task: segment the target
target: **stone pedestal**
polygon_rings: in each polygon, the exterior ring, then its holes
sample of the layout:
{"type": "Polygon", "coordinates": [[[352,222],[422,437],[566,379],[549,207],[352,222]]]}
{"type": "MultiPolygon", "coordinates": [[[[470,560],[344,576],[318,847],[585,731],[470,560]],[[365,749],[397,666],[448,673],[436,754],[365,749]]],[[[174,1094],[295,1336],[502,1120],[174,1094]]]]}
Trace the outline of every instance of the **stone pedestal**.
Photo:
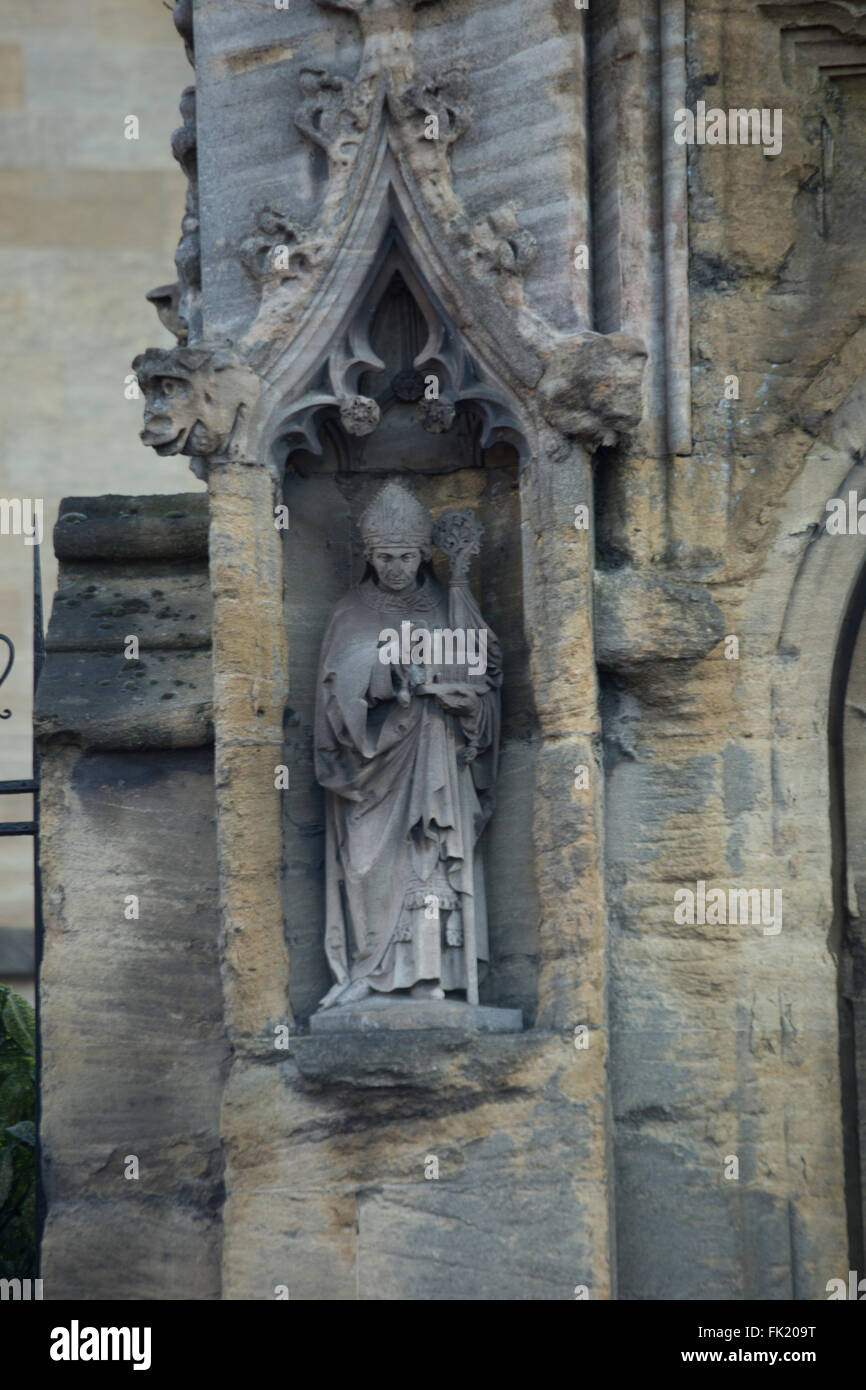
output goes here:
{"type": "Polygon", "coordinates": [[[457,1000],[426,1000],[391,994],[376,996],[358,1003],[335,1007],[315,1014],[310,1018],[310,1031],[315,1034],[330,1033],[387,1031],[414,1031],[434,1029],[460,1029],[486,1033],[520,1033],[523,1028],[522,1010],[515,1008],[502,1008],[470,1004],[457,1000]]]}

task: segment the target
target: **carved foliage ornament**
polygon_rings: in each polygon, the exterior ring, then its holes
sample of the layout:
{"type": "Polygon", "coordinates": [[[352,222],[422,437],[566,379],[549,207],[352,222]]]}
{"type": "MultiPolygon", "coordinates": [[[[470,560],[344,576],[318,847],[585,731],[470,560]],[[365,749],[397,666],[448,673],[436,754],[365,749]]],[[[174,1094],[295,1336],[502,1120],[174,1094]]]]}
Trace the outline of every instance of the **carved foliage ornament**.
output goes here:
{"type": "Polygon", "coordinates": [[[351,165],[370,120],[373,95],[369,81],[357,82],[320,68],[303,68],[298,76],[302,97],[295,114],[295,124],[310,141],[324,150],[328,157],[331,173],[351,165]]]}
{"type": "Polygon", "coordinates": [[[318,239],[299,223],[292,220],[275,208],[266,206],[257,213],[254,231],[241,242],[239,252],[241,262],[250,277],[263,293],[272,296],[285,290],[286,286],[298,296],[313,283],[315,272],[321,262],[325,243],[318,239]]]}
{"type": "Polygon", "coordinates": [[[442,146],[447,150],[469,128],[472,115],[469,80],[465,64],[458,63],[439,72],[422,75],[400,91],[393,92],[388,100],[399,121],[407,122],[420,115],[422,119],[416,122],[416,140],[425,142],[420,148],[442,146]],[[432,137],[425,130],[436,131],[432,137]],[[429,126],[428,118],[433,118],[429,126]]]}

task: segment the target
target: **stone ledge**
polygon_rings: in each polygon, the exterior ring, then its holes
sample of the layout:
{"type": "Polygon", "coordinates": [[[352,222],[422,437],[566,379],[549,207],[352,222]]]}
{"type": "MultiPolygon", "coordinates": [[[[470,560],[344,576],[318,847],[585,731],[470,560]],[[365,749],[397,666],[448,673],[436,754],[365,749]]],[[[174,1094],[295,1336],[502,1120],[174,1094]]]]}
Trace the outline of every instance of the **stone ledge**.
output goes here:
{"type": "Polygon", "coordinates": [[[211,629],[212,607],[208,571],[208,495],[187,492],[179,495],[74,497],[63,500],[54,534],[56,553],[61,562],[58,586],[46,639],[46,661],[40,677],[34,712],[35,731],[43,743],[66,742],[88,747],[127,749],[206,746],[213,740],[211,629]],[[138,659],[125,659],[125,643],[129,634],[138,638],[138,659]]]}
{"type": "Polygon", "coordinates": [[[519,1033],[524,1028],[521,1009],[473,1005],[457,1000],[425,1000],[381,995],[358,1003],[334,1007],[314,1014],[310,1020],[311,1034],[339,1033],[404,1032],[454,1030],[464,1030],[475,1033],[519,1033]]]}
{"type": "Polygon", "coordinates": [[[63,564],[46,639],[46,652],[102,651],[115,654],[122,652],[126,634],[135,633],[141,649],[192,650],[211,647],[212,605],[207,567],[180,562],[170,566],[164,562],[154,565],[63,564]]]}
{"type": "Polygon", "coordinates": [[[172,495],[127,496],[111,494],[98,497],[69,497],[61,500],[58,521],[54,529],[54,553],[62,561],[88,561],[99,560],[117,563],[138,559],[207,560],[208,549],[209,506],[207,493],[185,493],[172,495]]]}
{"type": "Polygon", "coordinates": [[[363,1035],[348,1032],[292,1036],[289,1053],[303,1081],[315,1086],[346,1087],[350,1099],[353,1087],[368,1091],[407,1088],[415,1090],[465,1093],[513,1089],[516,1070],[547,1050],[556,1037],[549,1033],[479,1034],[475,1029],[449,1028],[408,1031],[370,1032],[363,1035]]]}

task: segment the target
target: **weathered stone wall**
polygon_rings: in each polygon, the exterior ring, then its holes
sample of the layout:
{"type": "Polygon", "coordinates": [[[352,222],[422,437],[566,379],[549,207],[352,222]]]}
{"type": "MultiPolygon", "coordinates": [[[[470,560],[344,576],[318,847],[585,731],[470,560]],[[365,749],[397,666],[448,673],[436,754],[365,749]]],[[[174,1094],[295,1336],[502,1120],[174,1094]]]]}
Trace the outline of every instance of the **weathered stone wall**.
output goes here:
{"type": "MultiPolygon", "coordinates": [[[[822,535],[826,499],[839,494],[859,457],[864,416],[854,397],[864,370],[861,173],[866,145],[862,78],[847,74],[864,52],[855,36],[817,30],[820,21],[855,28],[839,6],[687,5],[688,106],[783,108],[783,150],[772,159],[755,147],[695,145],[688,149],[693,449],[670,460],[656,574],[696,585],[722,616],[704,660],[687,659],[687,644],[664,632],[665,614],[650,583],[612,615],[637,638],[605,660],[608,901],[612,952],[611,1061],[616,1120],[618,1262],[622,1297],[821,1298],[828,1279],[858,1266],[856,1221],[846,1230],[845,1187],[855,1180],[843,1153],[843,1085],[847,1127],[854,1098],[840,1048],[837,984],[844,934],[836,899],[829,733],[835,655],[862,552],[862,539],[822,535]],[[767,936],[759,925],[676,925],[673,893],[701,880],[711,887],[774,888],[783,893],[783,930],[767,936]],[[724,1177],[728,1154],[739,1158],[739,1181],[724,1177]],[[739,638],[737,657],[719,640],[723,633],[739,638]],[[730,376],[738,377],[739,398],[725,398],[730,376]]],[[[628,486],[629,459],[612,457],[608,495],[626,504],[601,512],[600,534],[615,569],[602,582],[615,587],[631,565],[645,582],[644,501],[628,486]]]]}
{"type": "MultiPolygon", "coordinates": [[[[259,379],[244,415],[218,422],[205,466],[211,492],[216,674],[215,709],[221,896],[226,938],[226,1011],[234,1053],[223,1109],[226,1170],[224,1297],[263,1299],[285,1284],[293,1297],[571,1297],[577,1284],[604,1298],[611,1290],[600,776],[587,799],[574,787],[576,764],[598,771],[599,727],[592,633],[591,557],[574,527],[574,506],[592,504],[585,438],[612,437],[631,415],[644,353],[632,341],[586,339],[589,278],[573,269],[574,244],[587,241],[582,17],[559,6],[445,5],[300,6],[287,12],[257,11],[240,37],[229,10],[196,5],[194,29],[204,337],[228,337],[259,379]],[[526,635],[521,716],[535,718],[534,744],[508,738],[507,761],[523,751],[521,801],[512,796],[495,833],[519,842],[518,804],[525,808],[521,898],[535,919],[519,924],[506,913],[494,951],[513,971],[494,987],[521,994],[531,1028],[521,1043],[471,1034],[347,1041],[304,1035],[316,971],[309,945],[317,905],[314,807],[293,815],[308,772],[309,672],[324,622],[324,599],[338,581],[349,532],[335,520],[358,507],[366,473],[410,469],[438,509],[495,487],[493,445],[504,442],[527,463],[509,500],[510,554],[521,553],[509,620],[526,635]],[[291,417],[304,392],[335,388],[327,428],[341,432],[346,392],[374,390],[352,361],[369,363],[367,302],[390,255],[413,291],[428,334],[441,340],[441,370],[485,439],[468,461],[455,443],[428,452],[417,421],[403,440],[393,422],[365,454],[343,433],[340,489],[326,535],[308,459],[293,457],[297,427],[311,447],[319,423],[291,417]],[[285,572],[272,521],[285,463],[292,517],[285,572]],[[285,760],[295,781],[282,856],[273,764],[285,760]],[[280,236],[299,248],[299,273],[280,284],[267,259],[280,236]],[[279,1046],[287,976],[294,1026],[287,1049],[279,1046]],[[441,109],[439,146],[423,137],[423,111],[441,109]],[[440,1159],[440,1180],[425,1177],[426,1155],[440,1159]],[[574,1047],[578,1023],[592,1036],[588,1050],[574,1047]],[[253,641],[246,619],[255,599],[258,621],[253,641]],[[572,380],[582,353],[588,380],[572,380]],[[543,400],[532,391],[547,371],[543,400]]],[[[487,563],[495,563],[499,517],[490,518],[487,563]]],[[[205,367],[196,400],[206,401],[205,367]]]]}
{"type": "Polygon", "coordinates": [[[66,498],[54,538],[61,566],[36,714],[43,776],[42,872],[46,937],[41,972],[43,1181],[48,1210],[42,1253],[46,1298],[162,1299],[219,1297],[223,1181],[218,1117],[226,1054],[218,952],[210,652],[211,603],[207,571],[207,508],[199,495],[163,498],[66,498]],[[123,655],[130,634],[139,638],[138,659],[123,655]]]}
{"type": "MultiPolygon", "coordinates": [[[[127,608],[162,563],[151,539],[137,556],[68,551],[70,593],[84,608],[55,619],[40,725],[47,750],[45,1052],[57,1076],[71,986],[104,941],[125,928],[104,906],[128,870],[130,819],[120,818],[84,872],[75,857],[104,828],[105,789],[130,781],[128,807],[162,813],[194,877],[181,886],[159,839],[135,869],[163,900],[140,932],[158,960],[174,912],[208,964],[193,1004],[166,981],[186,1067],[169,1091],[177,1105],[198,1084],[195,1134],[163,1122],[142,1074],[129,1071],[144,1134],[127,1142],[113,1112],[72,1150],[59,1095],[46,1101],[50,1211],[45,1258],[72,1280],[77,1220],[103,1199],[116,1154],[161,1144],[139,1192],[166,1221],[141,1250],[140,1288],[154,1288],[154,1260],[177,1226],[204,1271],[184,1297],[325,1299],[570,1299],[581,1284],[592,1298],[817,1299],[862,1258],[860,1174],[863,1074],[858,766],[864,538],[826,532],[825,501],[864,484],[862,193],[864,119],[861,24],[848,5],[616,1],[584,22],[569,5],[446,1],[412,7],[412,58],[465,60],[475,111],[428,182],[433,213],[401,202],[420,165],[400,87],[410,70],[408,51],[375,27],[386,6],[302,3],[287,11],[198,0],[194,8],[205,339],[233,338],[235,356],[158,360],[150,386],[175,363],[207,441],[214,680],[203,697],[205,591],[199,551],[150,584],[177,597],[178,618],[127,608]],[[309,680],[325,610],[352,566],[346,517],[391,458],[381,439],[365,450],[341,431],[351,353],[368,365],[364,302],[390,216],[443,334],[462,335],[500,391],[500,415],[522,460],[505,515],[520,533],[520,581],[508,598],[525,634],[533,734],[516,769],[533,857],[522,871],[532,959],[520,978],[530,1027],[521,1035],[318,1036],[305,1030],[323,964],[315,958],[317,793],[309,783],[309,680]],[[338,121],[366,120],[371,80],[388,59],[390,149],[372,139],[356,171],[297,127],[307,67],[338,121]],[[783,110],[783,148],[671,145],[675,108],[696,103],[783,110]],[[139,612],[149,640],[147,691],[117,666],[118,627],[99,627],[80,567],[96,560],[123,614],[139,612]],[[699,885],[782,894],[779,921],[693,923],[675,916],[676,895],[699,885]],[[482,228],[495,192],[514,193],[537,255],[511,226],[511,269],[482,228]],[[281,236],[307,241],[300,283],[270,279],[264,259],[281,236]],[[315,417],[291,414],[312,387],[322,396],[339,464],[315,461],[315,417]],[[187,920],[188,893],[218,895],[222,950],[212,914],[187,920]],[[591,277],[576,272],[573,247],[591,242],[591,277]],[[280,536],[273,510],[285,497],[296,528],[280,536]],[[294,780],[281,797],[273,773],[285,761],[294,780]],[[220,1204],[217,1135],[225,1152],[225,1205],[220,1204]],[[589,169],[581,141],[584,109],[594,144],[589,169]],[[580,505],[594,513],[590,532],[573,525],[580,505]],[[184,1049],[191,1021],[209,1047],[184,1049]],[[213,783],[203,766],[213,717],[213,783]],[[338,222],[335,187],[353,214],[338,222]],[[216,793],[214,837],[204,786],[216,793]]],[[[437,507],[457,494],[479,500],[503,461],[494,451],[412,458],[396,427],[387,439],[437,507]]],[[[109,1279],[109,1218],[89,1248],[109,1279]]],[[[458,81],[449,119],[462,125],[467,91],[458,81]]],[[[99,1003],[100,973],[91,969],[85,1000],[99,1003]]],[[[507,847],[516,800],[496,832],[507,847]]],[[[171,529],[166,516],[154,520],[157,548],[171,529]]]]}

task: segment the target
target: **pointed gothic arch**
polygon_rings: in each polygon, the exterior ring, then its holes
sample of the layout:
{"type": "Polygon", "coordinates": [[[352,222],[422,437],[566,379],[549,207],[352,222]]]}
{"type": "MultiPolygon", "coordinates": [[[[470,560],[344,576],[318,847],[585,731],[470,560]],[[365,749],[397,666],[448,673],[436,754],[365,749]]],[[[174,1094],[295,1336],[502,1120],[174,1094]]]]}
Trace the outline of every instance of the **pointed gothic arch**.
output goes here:
{"type": "Polygon", "coordinates": [[[517,327],[514,317],[492,286],[469,271],[474,251],[467,226],[454,229],[431,210],[406,161],[394,150],[389,122],[383,120],[375,147],[368,144],[358,157],[351,210],[316,273],[316,284],[300,309],[279,288],[269,301],[264,291],[260,313],[245,337],[249,358],[265,384],[251,429],[260,454],[272,452],[280,437],[297,437],[315,452],[318,415],[354,394],[362,372],[380,365],[369,341],[370,318],[394,271],[399,269],[427,325],[427,340],[413,366],[441,375],[440,394],[459,409],[471,404],[481,415],[488,444],[502,438],[513,444],[524,463],[533,451],[532,424],[519,395],[536,384],[542,373],[540,359],[517,327]]]}

